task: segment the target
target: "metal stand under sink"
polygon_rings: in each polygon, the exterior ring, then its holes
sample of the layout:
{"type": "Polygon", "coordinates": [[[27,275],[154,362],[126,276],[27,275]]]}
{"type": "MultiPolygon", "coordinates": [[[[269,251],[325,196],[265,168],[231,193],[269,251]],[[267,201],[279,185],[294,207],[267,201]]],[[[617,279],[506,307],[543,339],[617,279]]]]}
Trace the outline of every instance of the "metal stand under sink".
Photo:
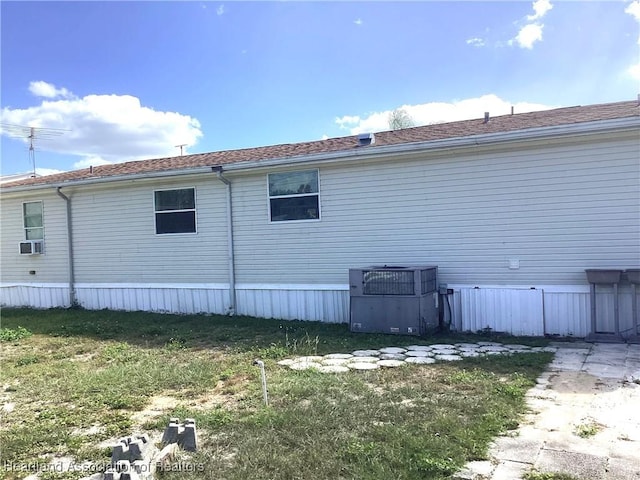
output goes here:
{"type": "Polygon", "coordinates": [[[622,270],[587,269],[585,270],[590,287],[591,315],[591,331],[584,340],[588,342],[619,343],[624,343],[625,341],[620,332],[618,292],[618,285],[621,276],[622,270]],[[596,285],[613,285],[614,301],[614,332],[608,332],[598,331],[597,322],[596,295],[596,285]]]}
{"type": "Polygon", "coordinates": [[[631,336],[627,339],[627,343],[640,344],[640,334],[639,329],[640,325],[640,321],[638,309],[637,292],[637,285],[640,285],[640,269],[627,269],[625,271],[628,280],[632,286],[632,315],[633,327],[631,336]]]}

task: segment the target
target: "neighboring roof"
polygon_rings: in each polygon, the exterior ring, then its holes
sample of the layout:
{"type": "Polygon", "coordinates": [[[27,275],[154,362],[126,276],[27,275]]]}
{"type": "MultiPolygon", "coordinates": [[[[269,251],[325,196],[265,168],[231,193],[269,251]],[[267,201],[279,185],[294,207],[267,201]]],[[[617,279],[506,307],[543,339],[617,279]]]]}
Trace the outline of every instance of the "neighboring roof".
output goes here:
{"type": "Polygon", "coordinates": [[[40,177],[40,174],[28,173],[23,173],[13,174],[2,176],[0,176],[0,184],[13,183],[22,180],[40,177]]]}
{"type": "Polygon", "coordinates": [[[423,126],[375,133],[375,144],[364,147],[358,146],[358,135],[317,141],[205,153],[97,166],[90,168],[35,178],[24,179],[2,185],[4,189],[21,186],[50,185],[60,185],[74,181],[187,169],[211,166],[221,166],[243,162],[299,157],[328,153],[349,152],[364,148],[373,153],[377,147],[466,137],[486,134],[510,132],[531,129],[626,118],[639,116],[640,108],[637,101],[627,101],[614,103],[569,107],[543,111],[492,117],[485,123],[484,118],[423,126]]]}

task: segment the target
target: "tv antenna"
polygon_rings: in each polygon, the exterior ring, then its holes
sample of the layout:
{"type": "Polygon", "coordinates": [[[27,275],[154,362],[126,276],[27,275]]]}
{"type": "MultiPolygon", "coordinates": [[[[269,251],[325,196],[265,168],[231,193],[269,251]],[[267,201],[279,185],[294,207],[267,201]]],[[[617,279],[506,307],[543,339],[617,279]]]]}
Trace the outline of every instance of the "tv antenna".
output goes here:
{"type": "Polygon", "coordinates": [[[36,145],[51,139],[54,137],[62,135],[69,130],[49,128],[40,127],[24,126],[5,123],[0,123],[0,131],[12,138],[18,138],[28,143],[29,161],[33,170],[32,176],[36,177],[36,159],[35,157],[36,145]]]}
{"type": "Polygon", "coordinates": [[[180,148],[180,156],[183,156],[183,147],[184,147],[188,144],[178,144],[180,145],[175,145],[176,148],[180,148]]]}

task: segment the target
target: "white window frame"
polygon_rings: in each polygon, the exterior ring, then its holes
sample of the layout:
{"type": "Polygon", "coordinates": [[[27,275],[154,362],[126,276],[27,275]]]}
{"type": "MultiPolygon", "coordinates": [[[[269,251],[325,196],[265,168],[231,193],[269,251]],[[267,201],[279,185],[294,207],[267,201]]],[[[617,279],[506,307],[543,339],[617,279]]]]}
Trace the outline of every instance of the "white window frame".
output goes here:
{"type": "Polygon", "coordinates": [[[164,188],[154,190],[152,194],[152,198],[154,225],[154,231],[155,235],[160,237],[182,235],[196,235],[198,231],[197,198],[197,189],[193,186],[188,186],[186,187],[164,188]],[[157,228],[157,215],[160,214],[179,213],[184,212],[191,212],[192,210],[194,213],[195,232],[158,233],[157,228]],[[160,192],[182,190],[188,190],[191,189],[194,193],[194,209],[160,210],[156,210],[156,193],[160,192]]]}
{"type": "Polygon", "coordinates": [[[36,241],[41,240],[44,242],[45,235],[44,222],[44,202],[41,200],[22,202],[21,212],[23,223],[23,233],[25,241],[36,241]],[[25,205],[33,203],[39,203],[41,206],[40,210],[41,210],[42,223],[41,227],[26,227],[25,205]],[[42,237],[37,239],[29,239],[27,234],[27,230],[32,230],[40,228],[42,232],[42,237]]]}
{"type": "Polygon", "coordinates": [[[302,222],[319,222],[322,220],[321,203],[321,193],[320,173],[318,168],[312,168],[308,169],[301,169],[281,171],[271,172],[266,175],[266,187],[268,211],[268,220],[270,224],[286,224],[302,222]],[[289,173],[306,172],[308,171],[315,171],[316,173],[318,187],[318,191],[313,193],[292,194],[286,195],[270,195],[269,184],[269,175],[274,174],[289,173]],[[318,199],[318,218],[287,220],[272,220],[271,209],[271,200],[275,199],[292,198],[314,196],[315,195],[318,199]]]}

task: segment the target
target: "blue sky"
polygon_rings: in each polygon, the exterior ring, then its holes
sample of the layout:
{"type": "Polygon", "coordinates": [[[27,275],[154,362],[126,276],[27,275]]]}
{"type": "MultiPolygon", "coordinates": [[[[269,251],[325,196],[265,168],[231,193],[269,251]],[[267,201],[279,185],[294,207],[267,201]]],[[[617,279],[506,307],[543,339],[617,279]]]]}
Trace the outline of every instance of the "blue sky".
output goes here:
{"type": "Polygon", "coordinates": [[[190,153],[305,141],[388,129],[388,113],[403,107],[418,124],[482,117],[485,110],[494,115],[507,114],[513,104],[517,113],[554,107],[635,99],[640,90],[640,0],[596,2],[539,0],[487,2],[319,2],[116,2],[0,2],[1,36],[2,175],[31,170],[25,127],[36,127],[35,156],[40,173],[130,160],[178,155],[180,143],[190,153]]]}

